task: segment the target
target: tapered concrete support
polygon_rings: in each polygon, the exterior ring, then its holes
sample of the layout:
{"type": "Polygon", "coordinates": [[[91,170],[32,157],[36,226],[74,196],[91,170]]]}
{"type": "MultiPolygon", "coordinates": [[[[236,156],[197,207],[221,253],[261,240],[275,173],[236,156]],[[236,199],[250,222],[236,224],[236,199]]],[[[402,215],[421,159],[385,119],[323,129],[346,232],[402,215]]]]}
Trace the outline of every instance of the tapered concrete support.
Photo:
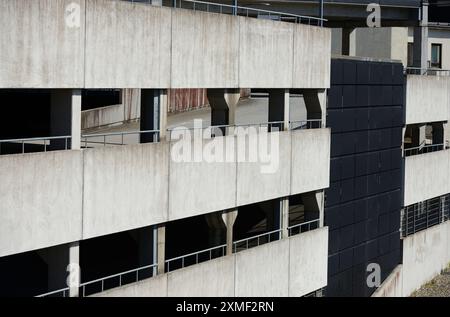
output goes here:
{"type": "Polygon", "coordinates": [[[156,258],[158,266],[157,270],[157,274],[164,274],[165,272],[165,225],[160,225],[155,228],[156,234],[156,238],[154,234],[154,249],[157,249],[156,258]]]}
{"type": "Polygon", "coordinates": [[[316,191],[313,192],[302,194],[302,200],[304,204],[305,212],[305,221],[310,221],[315,219],[319,216],[320,227],[323,227],[324,223],[324,191],[316,191]]]}
{"type": "Polygon", "coordinates": [[[235,125],[235,118],[236,108],[240,98],[240,89],[207,89],[207,96],[209,103],[211,107],[211,125],[235,125]]]}
{"type": "Polygon", "coordinates": [[[158,134],[146,133],[141,134],[140,139],[140,143],[149,143],[156,142],[159,140],[163,140],[166,138],[167,120],[168,101],[167,94],[167,90],[161,89],[141,89],[141,102],[140,131],[150,131],[159,130],[159,139],[158,134]]]}
{"type": "Polygon", "coordinates": [[[238,214],[238,210],[231,210],[233,211],[228,211],[223,213],[222,216],[223,222],[225,223],[226,229],[226,245],[227,243],[226,254],[230,256],[233,252],[233,227],[238,214]]]}
{"type": "Polygon", "coordinates": [[[424,124],[418,124],[413,126],[412,127],[411,146],[414,147],[418,147],[425,144],[426,138],[426,125],[424,124]]]}
{"type": "Polygon", "coordinates": [[[79,242],[72,242],[69,247],[69,266],[66,268],[69,274],[68,278],[67,283],[69,287],[69,293],[70,297],[79,297],[79,287],[81,278],[80,265],[80,257],[79,242]]]}
{"type": "Polygon", "coordinates": [[[327,97],[327,93],[325,89],[318,90],[316,89],[310,89],[306,90],[302,90],[303,97],[307,111],[307,120],[322,120],[322,127],[326,127],[326,117],[327,97]]]}
{"type": "Polygon", "coordinates": [[[50,147],[55,150],[72,149],[80,149],[81,131],[81,90],[59,89],[61,90],[52,90],[51,95],[50,134],[55,137],[64,136],[70,136],[70,140],[67,140],[67,145],[65,139],[52,140],[50,147]]]}
{"type": "Polygon", "coordinates": [[[280,129],[284,131],[289,130],[290,112],[290,93],[289,89],[269,89],[269,101],[268,118],[268,122],[284,122],[280,125],[280,129]]]}
{"type": "Polygon", "coordinates": [[[428,4],[425,0],[422,5],[421,14],[421,19],[419,27],[414,27],[414,31],[413,38],[414,36],[413,53],[413,66],[423,69],[423,71],[428,68],[428,59],[429,61],[428,53],[429,55],[428,48],[428,39],[429,35],[428,26],[428,4]]]}
{"type": "Polygon", "coordinates": [[[283,239],[289,237],[289,228],[288,230],[289,224],[289,197],[285,197],[280,199],[280,222],[281,236],[283,239]]]}
{"type": "Polygon", "coordinates": [[[350,56],[351,49],[350,45],[351,41],[351,35],[354,30],[354,28],[343,28],[342,31],[342,55],[350,56]]]}
{"type": "Polygon", "coordinates": [[[204,215],[209,228],[209,242],[211,246],[217,246],[222,244],[223,242],[223,235],[225,234],[226,228],[226,222],[224,226],[224,223],[222,217],[220,213],[212,213],[204,215]]]}

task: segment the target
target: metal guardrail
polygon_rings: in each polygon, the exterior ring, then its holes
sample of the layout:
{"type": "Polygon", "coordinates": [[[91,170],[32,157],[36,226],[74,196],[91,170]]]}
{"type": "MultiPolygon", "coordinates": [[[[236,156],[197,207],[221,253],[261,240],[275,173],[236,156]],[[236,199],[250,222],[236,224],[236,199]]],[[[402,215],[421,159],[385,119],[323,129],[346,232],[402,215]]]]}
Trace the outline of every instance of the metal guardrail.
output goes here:
{"type": "Polygon", "coordinates": [[[322,119],[310,119],[306,120],[292,121],[289,122],[289,126],[290,130],[305,129],[318,129],[323,127],[322,124],[322,119]]]}
{"type": "Polygon", "coordinates": [[[160,130],[145,130],[143,131],[117,132],[101,134],[90,134],[82,135],[81,140],[81,145],[87,148],[91,145],[116,146],[126,145],[125,136],[132,135],[147,136],[149,142],[156,142],[159,140],[160,130]]]}
{"type": "Polygon", "coordinates": [[[71,136],[57,136],[53,137],[40,137],[32,138],[14,139],[0,140],[0,155],[1,153],[1,146],[4,144],[21,144],[21,154],[26,153],[26,146],[43,146],[45,152],[52,150],[66,150],[70,148],[69,140],[71,140],[71,136]],[[53,144],[52,141],[63,141],[61,142],[54,142],[56,147],[52,148],[53,144]]]}
{"type": "Polygon", "coordinates": [[[450,193],[442,196],[437,197],[405,207],[402,211],[401,218],[401,234],[403,238],[446,221],[450,220],[450,193]]]}
{"type": "Polygon", "coordinates": [[[450,76],[450,70],[435,68],[426,68],[412,67],[409,67],[405,68],[404,73],[407,75],[416,75],[435,76],[450,76]]]}
{"type": "MultiPolygon", "coordinates": [[[[288,22],[299,23],[311,25],[323,26],[323,22],[328,21],[322,18],[309,16],[298,15],[294,14],[255,8],[224,4],[220,3],[192,0],[172,0],[172,7],[177,8],[208,12],[241,16],[263,18],[288,22]]],[[[152,0],[123,0],[136,3],[144,3],[151,4],[152,0]]]]}
{"type": "Polygon", "coordinates": [[[417,147],[409,148],[404,149],[404,156],[406,157],[416,155],[444,150],[446,148],[445,144],[429,144],[427,145],[422,145],[417,147]]]}
{"type": "Polygon", "coordinates": [[[199,263],[208,261],[218,257],[225,256],[226,254],[226,245],[221,245],[207,249],[188,254],[173,258],[165,261],[167,267],[166,272],[171,272],[170,265],[171,263],[176,262],[181,266],[177,268],[183,268],[190,265],[194,265],[199,263]],[[207,257],[202,257],[202,255],[207,255],[207,257]]]}
{"type": "Polygon", "coordinates": [[[157,264],[152,264],[127,271],[108,276],[98,279],[83,283],[79,286],[81,291],[80,294],[82,297],[86,297],[86,288],[90,287],[95,291],[89,292],[88,296],[89,295],[93,294],[124,285],[136,282],[156,275],[157,264]],[[144,276],[142,279],[142,275],[139,274],[146,271],[151,272],[150,276],[144,276]],[[116,282],[107,285],[108,282],[112,282],[116,282]],[[133,278],[126,278],[127,276],[133,278]]]}
{"type": "Polygon", "coordinates": [[[234,242],[233,243],[233,252],[235,253],[255,247],[268,243],[279,240],[281,239],[281,235],[282,229],[278,229],[276,230],[257,235],[244,239],[238,240],[234,242]]]}
{"type": "Polygon", "coordinates": [[[320,224],[320,219],[316,219],[314,220],[305,222],[288,227],[288,235],[291,236],[295,235],[309,231],[319,228],[320,224]]]}
{"type": "Polygon", "coordinates": [[[69,291],[70,289],[68,287],[63,289],[57,290],[43,294],[34,297],[40,298],[47,297],[69,297],[69,291]],[[58,296],[59,295],[61,296],[58,296]]]}

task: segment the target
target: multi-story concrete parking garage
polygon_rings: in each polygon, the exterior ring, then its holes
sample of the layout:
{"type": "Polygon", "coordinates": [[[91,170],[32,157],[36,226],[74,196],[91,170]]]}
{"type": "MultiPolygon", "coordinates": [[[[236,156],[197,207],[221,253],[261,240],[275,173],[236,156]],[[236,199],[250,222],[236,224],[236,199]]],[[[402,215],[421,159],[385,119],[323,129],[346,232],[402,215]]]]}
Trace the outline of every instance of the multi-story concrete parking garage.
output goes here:
{"type": "MultiPolygon", "coordinates": [[[[366,24],[368,1],[279,1],[226,3],[185,0],[170,1],[74,0],[0,0],[0,255],[0,296],[53,297],[98,297],[119,296],[154,297],[407,296],[435,276],[450,262],[448,120],[450,109],[450,71],[444,71],[446,42],[429,40],[428,9],[433,17],[433,4],[423,1],[381,1],[382,28],[369,28],[366,24]]],[[[433,26],[440,38],[445,37],[446,26],[441,21],[433,26]]]]}

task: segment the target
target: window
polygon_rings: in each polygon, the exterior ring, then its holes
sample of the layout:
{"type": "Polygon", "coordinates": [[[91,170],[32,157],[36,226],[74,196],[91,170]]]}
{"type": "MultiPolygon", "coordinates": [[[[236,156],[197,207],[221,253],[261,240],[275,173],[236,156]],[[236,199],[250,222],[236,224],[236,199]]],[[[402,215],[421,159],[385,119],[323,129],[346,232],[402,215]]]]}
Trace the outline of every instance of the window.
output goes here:
{"type": "Polygon", "coordinates": [[[429,65],[433,68],[441,68],[442,66],[442,44],[432,44],[431,47],[431,65],[429,65]]]}
{"type": "Polygon", "coordinates": [[[414,47],[413,43],[408,43],[407,60],[407,67],[412,67],[414,62],[413,59],[413,55],[414,47]]]}

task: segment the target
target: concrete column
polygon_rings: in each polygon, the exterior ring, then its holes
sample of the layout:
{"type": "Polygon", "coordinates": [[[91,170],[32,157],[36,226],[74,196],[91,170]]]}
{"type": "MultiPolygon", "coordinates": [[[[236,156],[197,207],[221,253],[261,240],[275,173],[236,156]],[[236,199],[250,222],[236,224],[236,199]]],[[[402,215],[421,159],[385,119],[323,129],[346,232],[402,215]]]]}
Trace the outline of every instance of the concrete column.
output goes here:
{"type": "Polygon", "coordinates": [[[207,96],[209,103],[211,107],[211,125],[235,125],[235,116],[236,108],[240,98],[240,89],[207,89],[207,96]]]}
{"type": "MultiPolygon", "coordinates": [[[[145,131],[160,130],[159,137],[160,140],[165,139],[167,126],[167,111],[168,105],[167,90],[159,89],[141,89],[141,106],[140,127],[141,131],[145,131]]],[[[140,135],[140,143],[149,143],[156,142],[158,139],[156,135],[151,133],[145,133],[140,135]]]]}
{"type": "Polygon", "coordinates": [[[414,36],[413,53],[413,66],[418,67],[422,69],[428,69],[428,32],[429,34],[428,27],[428,3],[423,2],[421,10],[421,19],[418,27],[414,27],[414,31],[413,38],[414,36]]]}
{"type": "Polygon", "coordinates": [[[280,126],[280,130],[286,131],[289,130],[290,114],[290,93],[289,89],[269,89],[269,99],[268,118],[268,122],[276,122],[280,121],[284,123],[280,126]]]}
{"type": "MultiPolygon", "coordinates": [[[[81,133],[81,90],[59,89],[51,91],[50,124],[50,132],[51,136],[70,136],[71,140],[67,140],[67,149],[80,149],[81,133]]],[[[66,140],[63,139],[59,140],[52,140],[50,146],[51,149],[56,150],[62,150],[66,148],[66,140]]]]}
{"type": "Polygon", "coordinates": [[[156,258],[158,266],[157,273],[158,274],[164,274],[165,272],[165,225],[160,225],[156,227],[155,226],[156,235],[156,239],[154,239],[154,250],[156,250],[156,258]]]}
{"type": "MultiPolygon", "coordinates": [[[[209,229],[209,242],[211,246],[217,246],[222,244],[223,242],[223,238],[224,232],[226,229],[222,217],[220,213],[216,212],[216,213],[205,214],[205,219],[208,225],[209,229]]],[[[221,252],[219,250],[217,253],[221,252]]]]}
{"type": "Polygon", "coordinates": [[[233,227],[238,214],[238,210],[231,210],[233,211],[228,211],[223,213],[222,216],[223,222],[225,223],[226,229],[226,242],[227,246],[226,251],[226,255],[231,255],[233,252],[233,227]]]}
{"type": "Polygon", "coordinates": [[[354,30],[354,28],[343,28],[342,31],[342,55],[350,56],[350,48],[351,38],[351,34],[354,30]]]}
{"type": "MultiPolygon", "coordinates": [[[[327,91],[324,89],[319,90],[315,89],[305,89],[307,90],[302,90],[302,92],[307,112],[307,120],[316,120],[320,119],[322,120],[321,124],[322,128],[326,126],[326,118],[327,96],[327,91]]],[[[312,127],[316,128],[317,126],[313,123],[312,127]]]]}
{"type": "Polygon", "coordinates": [[[280,199],[280,220],[281,237],[284,238],[288,238],[289,236],[289,229],[288,231],[289,223],[289,197],[285,197],[280,199]]]}
{"type": "Polygon", "coordinates": [[[127,122],[136,120],[136,119],[140,118],[141,109],[140,105],[141,91],[140,89],[122,89],[121,94],[121,98],[123,106],[124,115],[123,116],[123,121],[127,122]]]}
{"type": "Polygon", "coordinates": [[[70,297],[79,297],[79,287],[81,278],[80,265],[80,257],[79,242],[72,242],[69,247],[69,265],[67,269],[69,273],[68,279],[69,291],[70,297]]]}
{"type": "Polygon", "coordinates": [[[424,144],[426,139],[426,124],[417,124],[412,127],[412,135],[411,146],[414,147],[418,147],[424,144]]]}

